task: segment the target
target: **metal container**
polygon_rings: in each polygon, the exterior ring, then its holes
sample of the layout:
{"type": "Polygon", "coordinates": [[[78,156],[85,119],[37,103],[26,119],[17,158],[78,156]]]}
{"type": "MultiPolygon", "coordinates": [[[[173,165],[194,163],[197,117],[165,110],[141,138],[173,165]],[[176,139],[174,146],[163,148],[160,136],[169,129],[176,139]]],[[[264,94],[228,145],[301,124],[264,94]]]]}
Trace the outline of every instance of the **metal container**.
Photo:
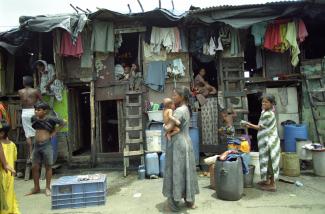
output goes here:
{"type": "Polygon", "coordinates": [[[143,165],[139,165],[138,170],[138,179],[140,180],[144,180],[145,178],[145,171],[146,173],[145,166],[143,165]]]}

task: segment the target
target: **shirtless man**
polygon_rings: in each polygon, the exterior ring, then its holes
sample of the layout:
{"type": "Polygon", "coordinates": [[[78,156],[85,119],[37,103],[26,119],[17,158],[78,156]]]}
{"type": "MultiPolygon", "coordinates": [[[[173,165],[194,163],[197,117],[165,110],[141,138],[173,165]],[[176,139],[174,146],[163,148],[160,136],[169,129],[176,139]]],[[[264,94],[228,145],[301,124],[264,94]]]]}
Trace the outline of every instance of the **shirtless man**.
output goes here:
{"type": "Polygon", "coordinates": [[[204,76],[206,75],[206,71],[203,67],[199,72],[195,78],[194,82],[195,88],[196,88],[198,93],[203,95],[204,96],[213,95],[217,93],[217,92],[216,88],[212,86],[206,81],[205,82],[204,76]]]}
{"type": "Polygon", "coordinates": [[[22,123],[26,138],[26,142],[27,142],[29,148],[28,151],[28,160],[30,160],[32,151],[32,140],[31,138],[35,136],[35,131],[32,127],[31,118],[35,115],[34,106],[41,98],[41,94],[40,91],[34,88],[33,87],[33,78],[30,76],[24,76],[23,79],[23,84],[24,88],[18,91],[20,98],[22,106],[22,123]]]}

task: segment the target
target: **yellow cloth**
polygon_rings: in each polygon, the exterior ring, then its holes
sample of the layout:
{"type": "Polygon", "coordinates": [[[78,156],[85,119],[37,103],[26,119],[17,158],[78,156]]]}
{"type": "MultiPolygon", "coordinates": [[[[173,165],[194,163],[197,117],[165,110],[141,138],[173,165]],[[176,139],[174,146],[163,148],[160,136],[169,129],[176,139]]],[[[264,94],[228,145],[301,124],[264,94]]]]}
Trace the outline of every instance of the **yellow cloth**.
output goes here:
{"type": "Polygon", "coordinates": [[[246,140],[241,140],[241,144],[240,145],[232,144],[228,144],[228,150],[236,150],[240,151],[244,153],[249,153],[250,151],[250,146],[248,141],[246,140]]]}
{"type": "Polygon", "coordinates": [[[299,59],[298,55],[300,54],[300,50],[297,41],[297,34],[295,22],[289,22],[287,25],[286,39],[289,44],[290,44],[291,48],[291,55],[292,57],[291,62],[293,66],[297,66],[299,59]]]}
{"type": "MultiPolygon", "coordinates": [[[[14,177],[10,174],[12,173],[6,173],[2,167],[1,165],[0,167],[0,171],[2,179],[1,184],[3,186],[5,193],[5,197],[7,201],[8,210],[0,210],[0,214],[20,214],[20,212],[18,206],[14,189],[14,177]]],[[[14,167],[14,164],[17,159],[17,150],[16,145],[12,142],[8,143],[10,144],[6,144],[2,143],[4,154],[6,158],[7,164],[11,166],[12,167],[14,167]]]]}
{"type": "Polygon", "coordinates": [[[275,51],[283,53],[289,49],[289,44],[287,40],[286,41],[287,28],[287,24],[280,24],[280,30],[281,44],[279,46],[275,47],[275,51]]]}

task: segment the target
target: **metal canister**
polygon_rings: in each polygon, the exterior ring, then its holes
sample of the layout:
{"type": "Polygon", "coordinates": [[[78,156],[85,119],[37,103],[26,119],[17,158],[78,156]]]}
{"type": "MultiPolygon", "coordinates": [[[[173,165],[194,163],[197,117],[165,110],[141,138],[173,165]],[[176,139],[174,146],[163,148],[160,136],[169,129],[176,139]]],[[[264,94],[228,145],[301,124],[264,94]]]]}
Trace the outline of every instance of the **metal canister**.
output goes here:
{"type": "Polygon", "coordinates": [[[144,180],[145,178],[145,174],[146,170],[145,172],[145,166],[143,165],[139,165],[138,170],[138,179],[140,180],[144,180]]]}

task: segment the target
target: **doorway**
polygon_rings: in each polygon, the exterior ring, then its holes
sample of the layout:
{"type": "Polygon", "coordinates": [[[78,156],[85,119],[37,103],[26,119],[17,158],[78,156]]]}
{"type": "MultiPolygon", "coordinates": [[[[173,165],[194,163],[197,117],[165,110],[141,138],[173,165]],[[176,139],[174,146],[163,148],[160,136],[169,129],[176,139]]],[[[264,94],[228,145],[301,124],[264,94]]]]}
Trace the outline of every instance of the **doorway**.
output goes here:
{"type": "Polygon", "coordinates": [[[70,136],[71,148],[70,146],[72,156],[86,155],[90,155],[91,149],[91,131],[90,108],[90,90],[89,86],[83,85],[68,87],[69,114],[69,124],[70,136]]]}
{"type": "Polygon", "coordinates": [[[203,62],[198,59],[194,57],[192,59],[192,67],[194,75],[194,79],[199,72],[201,68],[204,68],[206,70],[206,74],[204,78],[210,85],[214,87],[218,90],[218,75],[216,67],[216,64],[214,60],[207,62],[203,62]]]}
{"type": "MultiPolygon", "coordinates": [[[[258,124],[260,116],[261,116],[261,103],[260,98],[262,95],[262,93],[256,93],[247,95],[249,112],[248,117],[248,121],[249,121],[254,124],[258,124]]],[[[251,150],[254,151],[258,151],[257,136],[257,130],[253,129],[249,129],[248,132],[249,135],[252,136],[251,141],[251,150]]]]}
{"type": "Polygon", "coordinates": [[[100,102],[101,119],[101,142],[100,146],[99,151],[103,153],[111,153],[120,152],[119,145],[119,123],[118,119],[117,102],[116,100],[110,100],[108,101],[104,101],[100,102]]]}

